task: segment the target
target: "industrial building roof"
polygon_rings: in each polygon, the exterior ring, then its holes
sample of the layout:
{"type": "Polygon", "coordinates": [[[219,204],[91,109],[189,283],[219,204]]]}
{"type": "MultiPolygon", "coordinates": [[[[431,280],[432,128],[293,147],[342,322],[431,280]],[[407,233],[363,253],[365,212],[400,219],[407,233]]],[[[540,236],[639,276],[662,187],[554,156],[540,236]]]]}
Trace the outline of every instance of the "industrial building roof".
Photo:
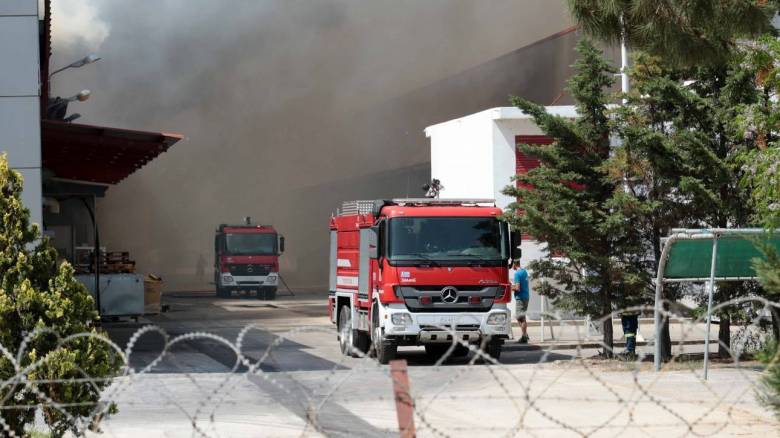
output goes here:
{"type": "Polygon", "coordinates": [[[78,124],[48,120],[42,120],[42,165],[59,178],[108,184],[116,184],[143,166],[183,138],[180,133],[150,132],[78,124]]]}

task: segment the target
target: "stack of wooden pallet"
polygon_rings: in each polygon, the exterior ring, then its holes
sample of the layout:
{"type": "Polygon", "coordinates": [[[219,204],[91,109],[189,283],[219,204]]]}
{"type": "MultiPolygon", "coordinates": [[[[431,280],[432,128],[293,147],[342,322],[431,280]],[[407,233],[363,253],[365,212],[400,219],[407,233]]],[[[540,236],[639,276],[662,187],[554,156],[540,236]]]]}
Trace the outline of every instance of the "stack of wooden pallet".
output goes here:
{"type": "Polygon", "coordinates": [[[118,252],[104,252],[101,262],[101,272],[106,273],[135,273],[135,261],[129,259],[129,252],[118,252]]]}

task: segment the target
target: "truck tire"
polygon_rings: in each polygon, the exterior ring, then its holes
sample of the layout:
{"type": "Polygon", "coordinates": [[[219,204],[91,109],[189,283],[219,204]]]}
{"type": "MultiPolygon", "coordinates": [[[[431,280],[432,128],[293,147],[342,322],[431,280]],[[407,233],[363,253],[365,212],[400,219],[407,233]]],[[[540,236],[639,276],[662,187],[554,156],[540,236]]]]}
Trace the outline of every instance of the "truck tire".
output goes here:
{"type": "Polygon", "coordinates": [[[370,350],[371,344],[370,336],[367,332],[358,330],[353,330],[353,340],[354,344],[353,357],[362,357],[368,354],[370,350]],[[358,354],[358,350],[361,354],[358,354]]]}
{"type": "MultiPolygon", "coordinates": [[[[490,339],[483,343],[482,348],[483,352],[498,362],[500,358],[501,353],[503,344],[503,340],[499,339],[490,339]]],[[[491,363],[489,360],[483,359],[486,364],[491,363]]]]}
{"type": "Polygon", "coordinates": [[[341,306],[339,313],[339,340],[341,352],[346,356],[355,357],[360,357],[368,352],[370,347],[370,340],[367,333],[359,330],[353,330],[351,327],[351,314],[349,306],[341,306]]]}
{"type": "Polygon", "coordinates": [[[338,337],[341,353],[348,357],[351,353],[351,346],[353,342],[353,332],[351,328],[351,313],[348,306],[341,306],[339,310],[338,321],[338,337]]]}
{"type": "Polygon", "coordinates": [[[373,352],[380,364],[387,364],[392,360],[394,360],[397,354],[397,346],[395,342],[384,338],[381,327],[379,325],[378,320],[378,316],[372,317],[372,333],[371,340],[373,352]]]}

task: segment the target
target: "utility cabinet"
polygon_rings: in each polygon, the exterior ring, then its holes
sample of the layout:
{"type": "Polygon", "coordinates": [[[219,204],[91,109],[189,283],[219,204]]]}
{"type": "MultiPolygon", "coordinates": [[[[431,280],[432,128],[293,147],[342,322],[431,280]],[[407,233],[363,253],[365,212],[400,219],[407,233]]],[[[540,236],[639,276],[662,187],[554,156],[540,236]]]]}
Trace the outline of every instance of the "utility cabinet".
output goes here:
{"type": "MultiPolygon", "coordinates": [[[[139,316],[144,314],[144,277],[139,274],[100,274],[100,313],[102,317],[131,316],[139,316]]],[[[88,275],[77,275],[75,279],[84,284],[95,299],[95,277],[93,273],[88,275]]]]}

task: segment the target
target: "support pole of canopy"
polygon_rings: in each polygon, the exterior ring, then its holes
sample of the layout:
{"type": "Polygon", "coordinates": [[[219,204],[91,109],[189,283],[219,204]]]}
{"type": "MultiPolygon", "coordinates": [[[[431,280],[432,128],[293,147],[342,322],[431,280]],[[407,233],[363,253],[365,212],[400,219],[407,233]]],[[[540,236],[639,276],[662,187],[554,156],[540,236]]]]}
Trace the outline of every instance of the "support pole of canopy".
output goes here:
{"type": "Polygon", "coordinates": [[[708,296],[707,316],[705,338],[704,361],[704,379],[707,380],[708,372],[709,347],[712,309],[714,292],[716,264],[718,244],[718,236],[716,233],[713,237],[712,254],[711,267],[708,296]]]}
{"type": "Polygon", "coordinates": [[[96,213],[96,196],[93,194],[92,199],[93,203],[91,208],[85,197],[79,197],[79,198],[88,212],[93,226],[94,245],[93,260],[94,264],[95,298],[96,309],[100,318],[102,314],[100,283],[100,272],[101,258],[99,234],[96,213]]]}
{"type": "Polygon", "coordinates": [[[661,367],[661,345],[662,325],[661,316],[662,294],[664,283],[664,275],[665,267],[672,245],[677,239],[679,235],[671,235],[666,241],[663,246],[658,266],[655,295],[654,312],[655,335],[654,348],[654,366],[656,371],[660,371],[661,367]]]}
{"type": "Polygon", "coordinates": [[[545,338],[544,337],[544,320],[545,316],[544,314],[545,310],[544,301],[544,296],[540,295],[540,326],[541,330],[540,341],[544,342],[545,338]]]}

